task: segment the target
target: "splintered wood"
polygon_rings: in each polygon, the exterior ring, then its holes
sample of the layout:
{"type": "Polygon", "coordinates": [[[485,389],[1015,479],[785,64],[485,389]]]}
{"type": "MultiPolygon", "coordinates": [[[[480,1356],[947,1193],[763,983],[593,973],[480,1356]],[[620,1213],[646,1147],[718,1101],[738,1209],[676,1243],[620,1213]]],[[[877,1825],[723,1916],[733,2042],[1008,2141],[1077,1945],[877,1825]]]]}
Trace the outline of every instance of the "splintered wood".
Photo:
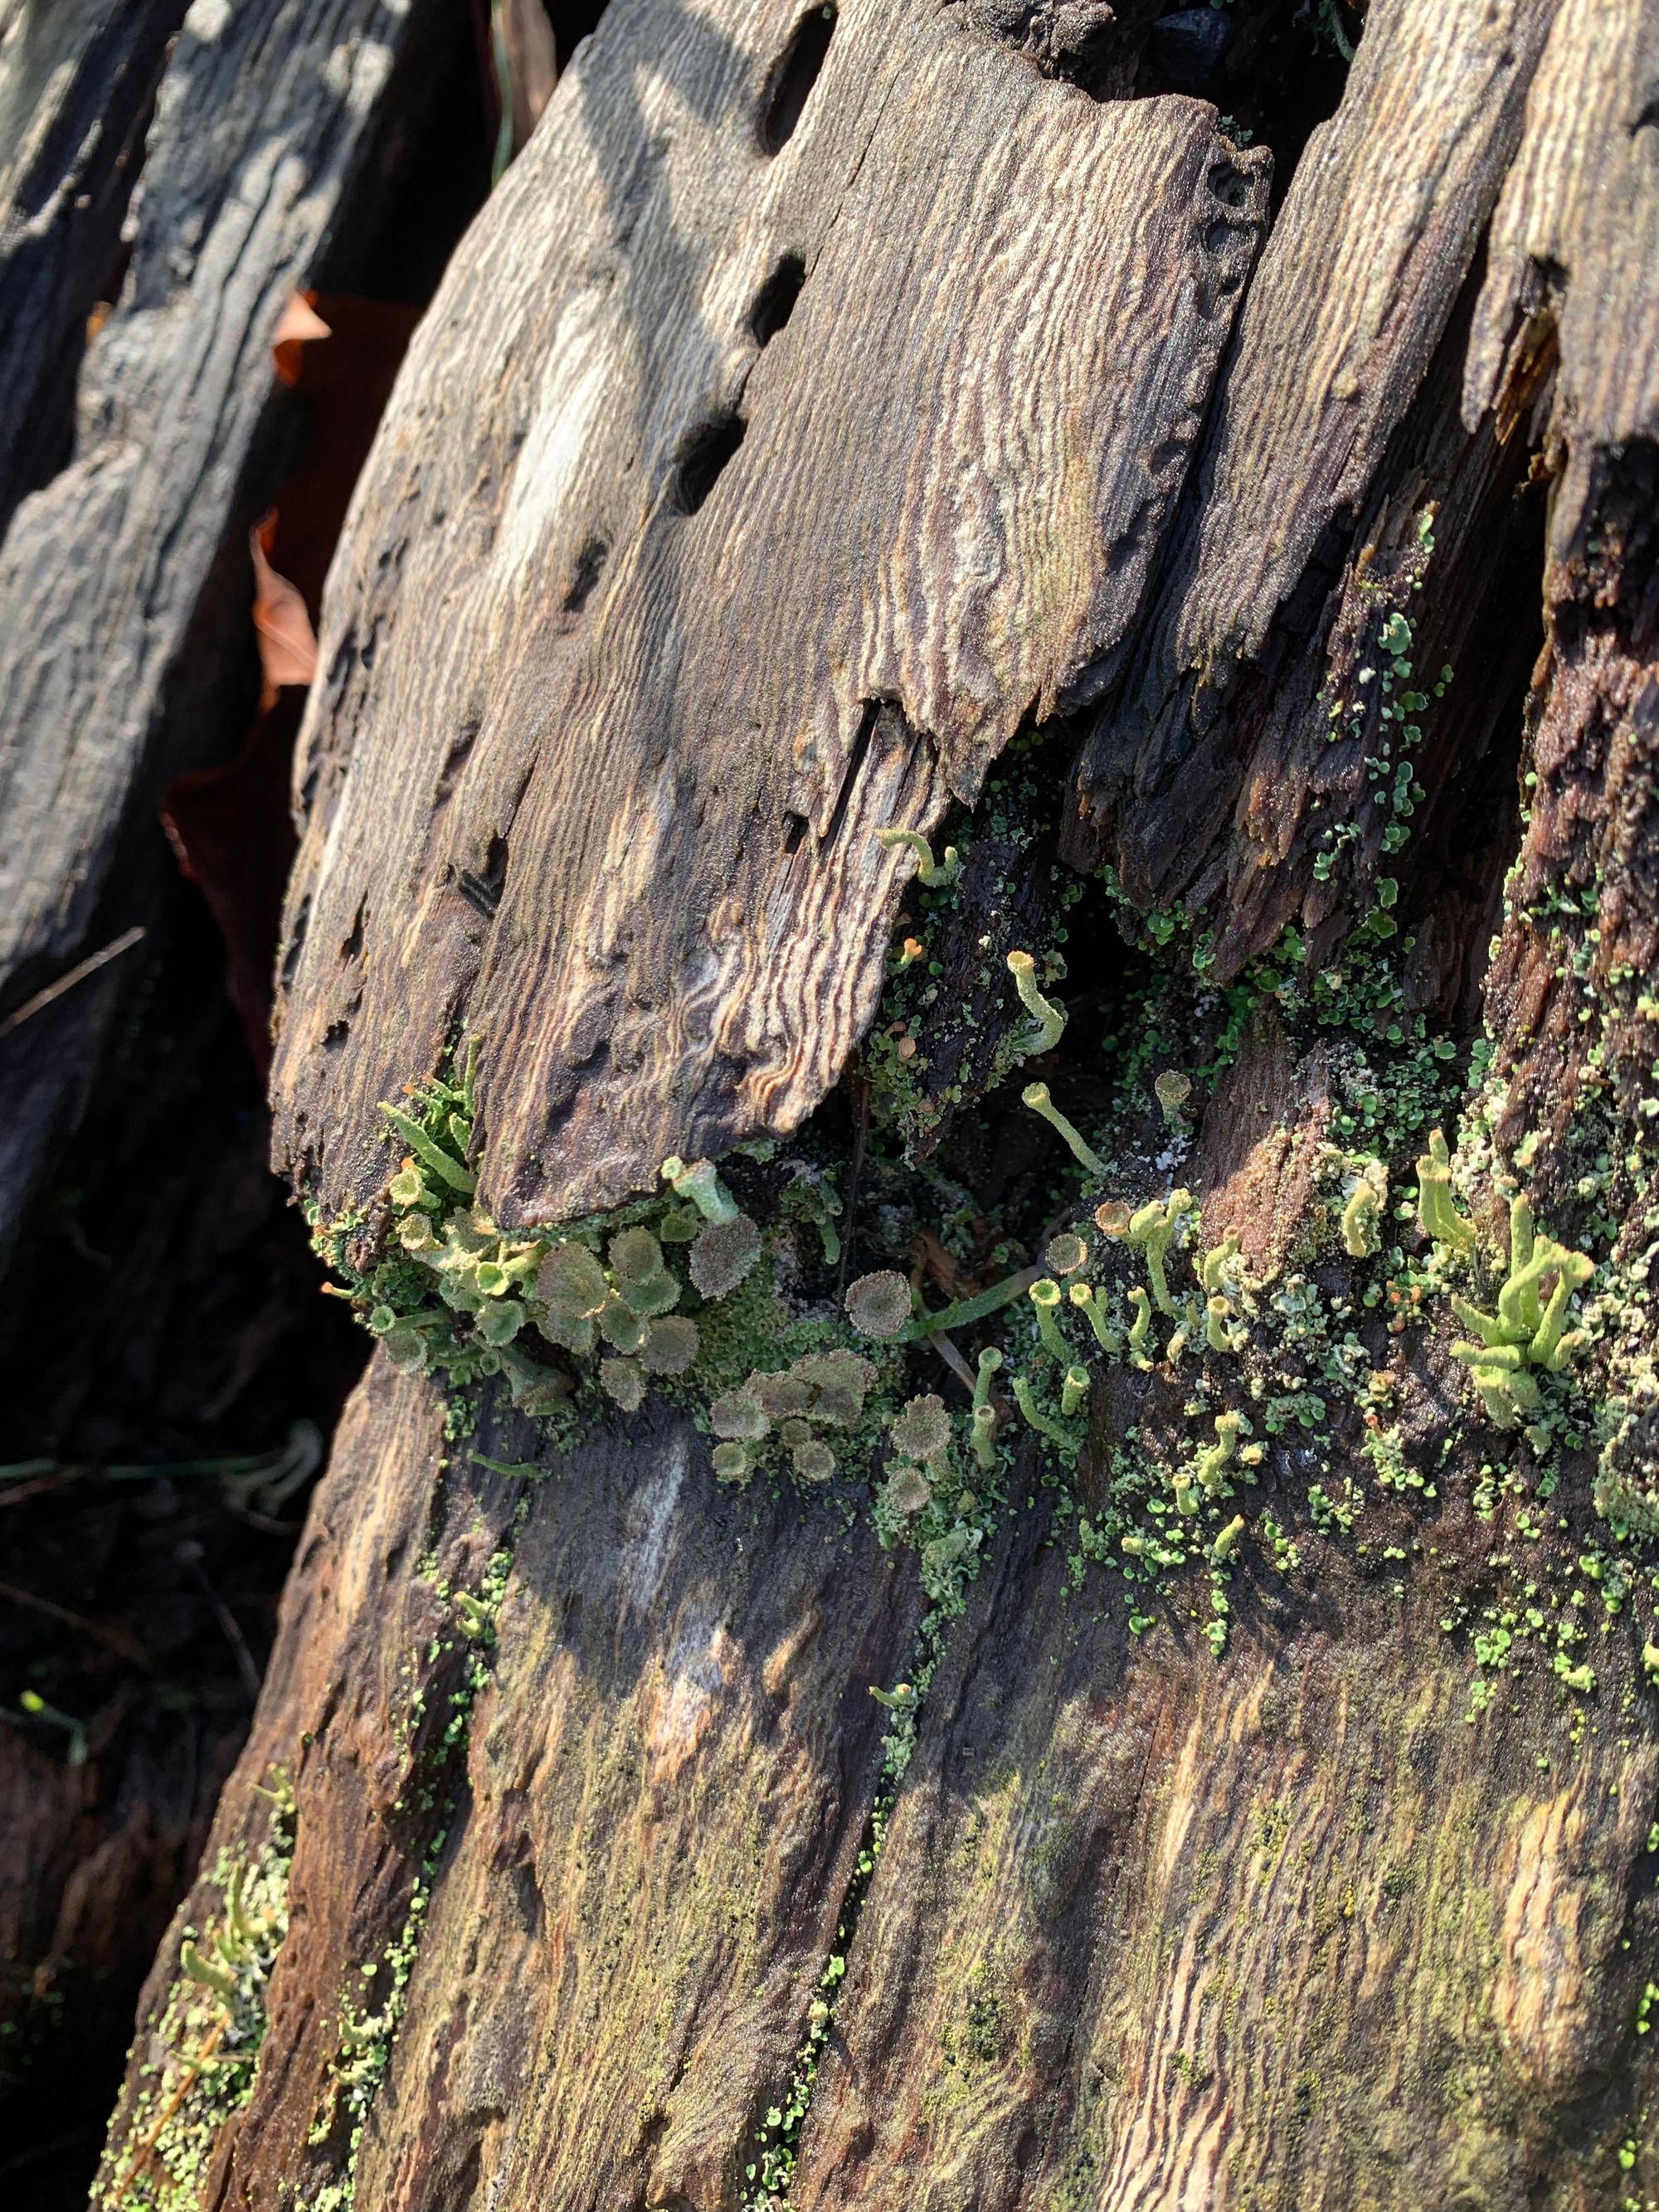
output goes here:
{"type": "MultiPolygon", "coordinates": [[[[1124,674],[1085,733],[1065,852],[1080,867],[1111,861],[1139,902],[1215,908],[1218,973],[1224,981],[1273,939],[1309,891],[1303,842],[1317,829],[1334,772],[1362,788],[1364,744],[1332,762],[1319,655],[1280,672],[1312,621],[1335,627],[1341,599],[1389,527],[1389,500],[1443,502],[1469,441],[1401,438],[1455,310],[1521,133],[1527,93],[1557,0],[1493,0],[1491,6],[1447,9],[1443,0],[1375,0],[1339,112],[1311,137],[1249,288],[1231,357],[1124,674]]],[[[1314,929],[1350,887],[1340,884],[1301,920],[1314,929]]]]}
{"type": "Polygon", "coordinates": [[[875,1006],[889,931],[912,860],[876,842],[878,827],[932,828],[1023,725],[1091,696],[1133,623],[1260,234],[1267,167],[1219,137],[1211,110],[1184,100],[1098,105],[975,27],[962,10],[858,0],[841,11],[812,82],[792,0],[733,0],[693,15],[669,0],[619,5],[562,82],[534,141],[457,258],[385,422],[337,562],[297,784],[307,832],[290,900],[275,1095],[279,1160],[331,1212],[374,1195],[386,1173],[376,1109],[463,1034],[482,1040],[482,1200],[507,1221],[547,1220],[615,1203],[652,1181],[659,1160],[799,1125],[828,1090],[875,1006]]]}

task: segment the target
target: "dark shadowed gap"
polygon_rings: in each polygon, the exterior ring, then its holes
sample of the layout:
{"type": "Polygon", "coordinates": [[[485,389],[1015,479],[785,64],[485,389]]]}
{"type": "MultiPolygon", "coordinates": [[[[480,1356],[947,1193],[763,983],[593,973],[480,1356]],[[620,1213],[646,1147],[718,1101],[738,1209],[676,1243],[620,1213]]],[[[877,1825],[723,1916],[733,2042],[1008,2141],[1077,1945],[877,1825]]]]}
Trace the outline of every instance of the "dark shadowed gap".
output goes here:
{"type": "Polygon", "coordinates": [[[763,349],[788,322],[805,280],[805,266],[800,255],[791,253],[783,256],[758,292],[750,314],[750,328],[757,343],[763,349]]]}
{"type": "Polygon", "coordinates": [[[824,62],[837,19],[835,5],[817,6],[799,21],[770,79],[761,129],[762,145],[769,155],[775,155],[793,135],[824,62]]]}
{"type": "Polygon", "coordinates": [[[594,30],[605,11],[605,0],[544,0],[546,11],[553,30],[561,74],[568,65],[578,45],[594,30]]]}
{"type": "Polygon", "coordinates": [[[1222,130],[1242,145],[1266,143],[1274,155],[1273,207],[1280,204],[1313,129],[1334,113],[1341,99],[1351,55],[1364,27],[1364,0],[1231,0],[1229,6],[1169,5],[1167,0],[1079,0],[1058,9],[1044,0],[947,0],[969,25],[1016,46],[1045,76],[1061,78],[1100,102],[1178,94],[1208,100],[1219,111],[1222,130]]]}
{"type": "Polygon", "coordinates": [[[1341,5],[1322,9],[1318,0],[1238,0],[1224,11],[1203,6],[1161,10],[1149,29],[1137,76],[1138,94],[1181,94],[1210,100],[1222,113],[1222,127],[1243,144],[1264,143],[1273,155],[1272,206],[1278,212],[1313,130],[1334,113],[1343,94],[1351,52],[1363,28],[1364,9],[1341,5]]]}
{"type": "Polygon", "coordinates": [[[561,611],[568,616],[581,612],[599,582],[609,556],[609,546],[595,536],[586,540],[577,554],[569,579],[561,601],[561,611]]]}
{"type": "Polygon", "coordinates": [[[697,514],[743,441],[747,427],[744,418],[733,410],[697,426],[686,436],[675,471],[671,499],[679,512],[689,517],[697,514]]]}

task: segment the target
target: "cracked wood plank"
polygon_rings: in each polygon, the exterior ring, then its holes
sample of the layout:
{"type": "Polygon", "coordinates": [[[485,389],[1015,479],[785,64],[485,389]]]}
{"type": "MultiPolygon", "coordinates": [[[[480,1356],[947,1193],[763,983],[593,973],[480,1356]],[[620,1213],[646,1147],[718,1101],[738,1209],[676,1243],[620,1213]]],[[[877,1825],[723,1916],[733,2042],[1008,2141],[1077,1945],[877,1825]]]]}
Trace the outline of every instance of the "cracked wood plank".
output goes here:
{"type": "Polygon", "coordinates": [[[1494,218],[1488,273],[1468,347],[1465,410],[1522,444],[1528,417],[1541,413],[1542,462],[1552,476],[1545,593],[1547,633],[1528,702],[1530,801],[1510,903],[1486,990],[1501,1067],[1512,1078],[1505,1135],[1534,1127],[1548,1133],[1553,1176],[1578,1100],[1612,1085],[1626,1112],[1638,1115],[1653,1086],[1652,976],[1659,962],[1659,599],[1654,580],[1659,484],[1659,13],[1653,0],[1565,0],[1528,101],[1525,138],[1494,218]],[[1583,1018],[1575,970],[1589,976],[1604,1015],[1592,1025],[1583,1018]],[[1581,910],[1563,922],[1544,911],[1565,884],[1581,910]]]}
{"type": "Polygon", "coordinates": [[[1528,102],[1524,137],[1493,218],[1484,286],[1468,353],[1465,407],[1471,426],[1495,409],[1506,435],[1548,375],[1549,441],[1563,478],[1553,500],[1551,553],[1558,565],[1577,551],[1582,524],[1608,462],[1632,445],[1659,443],[1659,6],[1655,0],[1563,0],[1528,102]]]}
{"type": "Polygon", "coordinates": [[[911,863],[875,844],[878,826],[931,827],[1021,726],[1085,697],[1133,621],[1256,242],[1266,167],[1218,136],[1211,110],[1183,99],[1099,106],[951,10],[857,0],[842,10],[795,131],[775,155],[771,105],[796,11],[779,0],[732,0],[692,15],[673,0],[619,0],[559,86],[536,136],[459,255],[394,396],[335,568],[298,783],[307,834],[291,894],[275,1093],[279,1162],[332,1211],[373,1196],[385,1175],[375,1106],[431,1067],[456,1030],[482,1038],[483,1200],[504,1220],[544,1220],[612,1203],[649,1182],[666,1152],[714,1153],[756,1129],[795,1127],[828,1089],[873,1007],[890,922],[911,863]]]}
{"type": "Polygon", "coordinates": [[[74,384],[88,317],[117,270],[123,226],[157,86],[186,0],[6,0],[0,6],[0,534],[21,497],[46,481],[64,460],[72,429],[74,384]]]}
{"type": "Polygon", "coordinates": [[[867,1527],[842,1536],[833,1508],[800,1512],[799,1499],[722,1495],[690,1425],[664,1423],[574,1459],[536,1498],[516,1555],[489,1687],[473,1717],[465,1831],[433,1904],[384,2110],[361,2171],[359,2203],[435,2212],[465,2200],[592,2212],[626,2203],[714,2205],[739,2202],[750,2129],[787,2073],[863,1838],[885,1720],[868,1686],[897,1678],[921,1600],[914,1583],[890,1572],[867,1527]]]}
{"type": "Polygon", "coordinates": [[[1580,1750],[1547,1690],[1475,1732],[1463,1726],[1468,1676],[1439,1634],[1431,1588],[1401,1603],[1352,1576],[1293,1618],[1265,1565],[1252,1575],[1226,1666],[1217,1668],[1196,1626],[1155,1656],[1127,1634],[1121,1614],[1066,1595],[1064,1559],[1028,1523],[975,1589],[969,1623],[928,1699],[917,1754],[866,1900],[790,2196],[797,2212],[1224,2212],[1232,2208],[1597,2204],[1628,2110],[1615,2075],[1645,1976],[1651,1917],[1644,1857],[1659,1759],[1649,1729],[1607,1729],[1580,1750]]]}

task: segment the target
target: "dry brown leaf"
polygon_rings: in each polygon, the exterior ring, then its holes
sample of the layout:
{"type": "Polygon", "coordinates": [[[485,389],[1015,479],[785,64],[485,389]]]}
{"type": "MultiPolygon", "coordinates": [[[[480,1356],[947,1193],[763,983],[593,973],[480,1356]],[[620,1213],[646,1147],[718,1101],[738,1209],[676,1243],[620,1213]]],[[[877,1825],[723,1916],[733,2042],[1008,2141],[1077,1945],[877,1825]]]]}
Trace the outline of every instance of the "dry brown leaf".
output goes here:
{"type": "Polygon", "coordinates": [[[317,649],[315,635],[303,596],[297,587],[272,567],[268,555],[275,542],[278,521],[277,510],[271,508],[250,533],[250,550],[256,577],[252,620],[258,637],[262,677],[262,707],[268,709],[280,690],[288,685],[308,686],[315,672],[317,649]]]}

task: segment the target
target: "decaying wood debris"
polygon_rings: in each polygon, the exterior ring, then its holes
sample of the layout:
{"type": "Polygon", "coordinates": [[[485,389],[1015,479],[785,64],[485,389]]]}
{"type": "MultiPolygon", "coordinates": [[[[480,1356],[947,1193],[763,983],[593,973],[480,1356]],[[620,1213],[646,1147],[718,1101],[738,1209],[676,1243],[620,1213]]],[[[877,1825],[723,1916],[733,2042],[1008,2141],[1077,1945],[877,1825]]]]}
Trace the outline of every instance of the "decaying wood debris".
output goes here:
{"type": "Polygon", "coordinates": [[[1084,9],[617,0],[453,264],[382,426],[335,567],[295,785],[304,842],[289,902],[274,1087],[279,1154],[383,1347],[343,1427],[298,1559],[253,1735],[149,1990],[100,2185],[104,2206],[753,2208],[1645,2205],[1659,2187],[1651,2132],[1659,1392],[1645,1284],[1655,1201],[1659,205],[1652,0],[1373,0],[1340,100],[1272,204],[1270,155],[1179,91],[1131,98],[1152,15],[1084,9]],[[711,1407],[675,1381],[665,1313],[702,1359],[725,1326],[708,1233],[757,1215],[779,1335],[711,1407]]]}

